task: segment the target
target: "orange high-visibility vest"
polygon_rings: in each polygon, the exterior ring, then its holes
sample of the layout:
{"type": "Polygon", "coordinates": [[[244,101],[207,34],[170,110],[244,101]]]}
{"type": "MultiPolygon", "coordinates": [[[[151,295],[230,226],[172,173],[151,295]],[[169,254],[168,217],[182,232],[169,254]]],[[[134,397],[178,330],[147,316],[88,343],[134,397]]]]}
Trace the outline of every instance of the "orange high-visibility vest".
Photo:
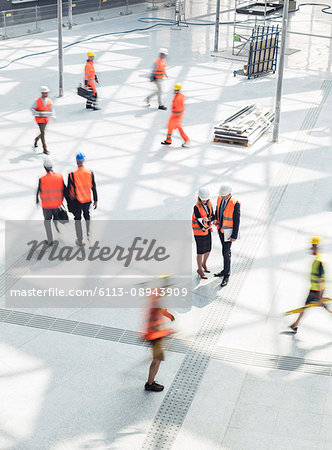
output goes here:
{"type": "Polygon", "coordinates": [[[143,335],[144,339],[149,340],[153,340],[161,338],[167,336],[173,332],[169,329],[165,328],[166,316],[169,318],[173,317],[168,313],[167,309],[160,309],[160,295],[151,295],[151,305],[148,316],[146,324],[146,329],[143,335]]]}
{"type": "Polygon", "coordinates": [[[80,203],[84,203],[91,202],[92,175],[91,171],[83,166],[77,169],[76,171],[71,174],[75,185],[75,192],[72,185],[70,191],[70,196],[72,199],[76,198],[80,203]],[[76,191],[76,196],[75,194],[76,191]]]}
{"type": "Polygon", "coordinates": [[[162,59],[158,58],[154,61],[156,62],[156,67],[153,72],[154,77],[158,79],[162,79],[165,75],[167,63],[165,58],[162,59]]]}
{"type": "Polygon", "coordinates": [[[177,92],[179,93],[175,94],[173,99],[172,106],[172,118],[181,119],[183,115],[185,107],[184,106],[185,97],[181,92],[177,92]]]}
{"type": "MultiPolygon", "coordinates": [[[[50,111],[51,109],[52,101],[47,96],[46,101],[46,107],[41,97],[40,97],[36,100],[37,106],[35,109],[37,111],[50,111]]],[[[50,117],[47,116],[43,117],[35,117],[36,122],[39,123],[48,123],[50,119],[48,118],[50,117]]]]}
{"type": "MultiPolygon", "coordinates": [[[[211,226],[210,228],[204,230],[199,227],[199,224],[194,212],[193,211],[192,220],[192,224],[193,234],[197,236],[203,236],[208,235],[209,230],[213,231],[211,226]]],[[[199,202],[198,204],[194,205],[198,207],[201,218],[210,218],[212,214],[213,210],[212,209],[212,204],[210,200],[209,200],[207,204],[209,212],[209,214],[207,214],[205,209],[203,205],[199,205],[199,202]]]]}
{"type": "Polygon", "coordinates": [[[95,71],[93,63],[93,61],[87,61],[85,65],[85,79],[88,83],[96,81],[95,80],[95,71]]]}
{"type": "MultiPolygon", "coordinates": [[[[222,234],[224,229],[232,229],[233,227],[233,216],[235,204],[239,202],[233,197],[230,197],[227,204],[222,216],[223,220],[223,224],[221,229],[220,225],[218,225],[218,229],[222,234]]],[[[220,207],[222,202],[222,197],[218,195],[217,204],[216,218],[219,222],[220,211],[220,207]]]]}
{"type": "Polygon", "coordinates": [[[40,196],[43,209],[55,209],[60,207],[63,201],[64,183],[62,175],[58,173],[48,172],[47,174],[40,178],[40,196]]]}

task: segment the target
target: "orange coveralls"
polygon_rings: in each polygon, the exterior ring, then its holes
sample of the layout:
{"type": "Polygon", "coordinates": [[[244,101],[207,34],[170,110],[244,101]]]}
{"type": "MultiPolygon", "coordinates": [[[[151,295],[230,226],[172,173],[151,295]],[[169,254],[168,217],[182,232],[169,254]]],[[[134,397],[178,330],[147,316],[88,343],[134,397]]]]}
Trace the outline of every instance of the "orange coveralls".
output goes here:
{"type": "Polygon", "coordinates": [[[172,104],[172,114],[168,122],[168,131],[167,135],[166,142],[171,143],[172,141],[172,134],[175,129],[178,129],[182,138],[183,138],[185,142],[188,142],[189,140],[188,136],[185,133],[182,127],[182,119],[184,111],[184,106],[185,96],[181,92],[177,92],[174,96],[172,104]]]}

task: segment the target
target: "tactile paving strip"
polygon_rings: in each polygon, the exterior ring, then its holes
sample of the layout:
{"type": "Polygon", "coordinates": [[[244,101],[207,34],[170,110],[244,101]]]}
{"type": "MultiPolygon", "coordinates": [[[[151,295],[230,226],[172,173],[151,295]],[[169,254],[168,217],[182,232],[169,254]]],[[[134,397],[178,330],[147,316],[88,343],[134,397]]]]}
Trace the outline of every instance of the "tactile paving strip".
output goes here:
{"type": "MultiPolygon", "coordinates": [[[[65,319],[60,319],[53,317],[3,309],[0,309],[0,322],[8,323],[22,326],[78,335],[86,337],[112,341],[122,343],[141,346],[149,346],[147,342],[141,340],[138,332],[134,331],[65,319]]],[[[258,367],[318,374],[328,376],[332,376],[332,363],[324,361],[317,361],[303,358],[253,352],[244,350],[221,347],[216,347],[212,353],[211,358],[222,361],[258,367]]],[[[192,349],[192,342],[188,340],[169,337],[164,339],[165,350],[177,353],[186,353],[190,351],[194,366],[199,362],[197,349],[192,349]]],[[[204,361],[208,364],[209,358],[205,357],[204,361]]],[[[180,381],[178,373],[176,378],[180,381]]],[[[186,382],[185,378],[182,382],[186,382]]]]}
{"type": "Polygon", "coordinates": [[[303,147],[307,137],[308,130],[312,129],[331,90],[332,82],[325,80],[321,86],[321,97],[319,103],[309,109],[292,147],[288,153],[277,175],[278,184],[270,188],[259,212],[248,233],[251,239],[243,242],[239,249],[240,259],[235,259],[233,265],[235,273],[232,277],[232,282],[227,288],[227,296],[221,298],[221,292],[211,304],[205,319],[193,343],[194,351],[189,349],[148,431],[142,447],[144,450],[171,449],[192,402],[193,398],[204,375],[207,366],[219,338],[235,304],[247,273],[253,262],[252,249],[257,251],[272,220],[278,208],[297,165],[303,151],[303,147]]]}

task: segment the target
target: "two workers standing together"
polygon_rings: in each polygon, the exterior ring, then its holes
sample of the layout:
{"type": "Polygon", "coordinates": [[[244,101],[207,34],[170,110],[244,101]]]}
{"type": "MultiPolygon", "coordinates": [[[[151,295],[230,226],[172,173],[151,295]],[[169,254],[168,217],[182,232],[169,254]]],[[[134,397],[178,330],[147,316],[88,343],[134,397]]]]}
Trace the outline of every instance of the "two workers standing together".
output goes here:
{"type": "Polygon", "coordinates": [[[240,222],[240,204],[237,199],[232,196],[232,187],[228,184],[224,184],[220,186],[216,207],[214,213],[208,189],[204,188],[199,188],[197,201],[192,216],[192,227],[197,249],[197,273],[203,279],[207,279],[206,273],[210,273],[207,267],[207,260],[210,254],[212,245],[211,233],[212,231],[212,224],[217,227],[219,238],[222,246],[223,268],[220,272],[216,273],[214,277],[222,277],[221,287],[227,286],[231,272],[231,249],[232,243],[238,239],[240,222]]]}

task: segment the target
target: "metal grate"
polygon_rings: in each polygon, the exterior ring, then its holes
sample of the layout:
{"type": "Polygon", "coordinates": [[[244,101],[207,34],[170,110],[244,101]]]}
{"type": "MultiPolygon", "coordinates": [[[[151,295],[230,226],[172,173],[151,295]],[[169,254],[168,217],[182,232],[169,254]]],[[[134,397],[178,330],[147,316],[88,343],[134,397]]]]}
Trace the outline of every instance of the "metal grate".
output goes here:
{"type": "Polygon", "coordinates": [[[234,265],[235,273],[232,277],[232,282],[227,288],[227,298],[221,297],[222,291],[218,294],[216,299],[211,304],[205,319],[193,343],[194,351],[190,349],[187,353],[149,429],[142,446],[143,450],[171,449],[188,411],[199,384],[205,373],[206,368],[221,334],[235,304],[246,276],[254,260],[252,250],[258,249],[269,226],[280,204],[300,158],[303,152],[303,142],[306,142],[307,130],[313,128],[332,86],[332,82],[325,80],[321,86],[322,95],[319,104],[309,109],[293,146],[288,153],[277,175],[278,184],[272,185],[248,233],[251,239],[243,241],[238,253],[241,257],[237,258],[234,265]]]}

